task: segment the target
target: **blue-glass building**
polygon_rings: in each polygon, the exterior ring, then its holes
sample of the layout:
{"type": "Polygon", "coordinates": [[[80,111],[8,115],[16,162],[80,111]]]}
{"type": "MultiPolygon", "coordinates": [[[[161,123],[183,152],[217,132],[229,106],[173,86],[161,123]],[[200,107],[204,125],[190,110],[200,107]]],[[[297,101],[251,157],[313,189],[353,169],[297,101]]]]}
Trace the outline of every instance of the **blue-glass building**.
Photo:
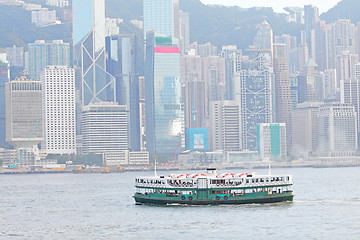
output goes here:
{"type": "Polygon", "coordinates": [[[106,37],[106,53],[107,55],[106,68],[109,73],[115,77],[116,84],[116,101],[118,104],[127,106],[127,110],[129,111],[128,118],[128,130],[129,148],[136,151],[140,151],[140,125],[139,102],[139,75],[137,69],[137,38],[133,35],[117,35],[117,36],[106,37]]]}
{"type": "Polygon", "coordinates": [[[143,5],[144,27],[144,39],[146,39],[146,35],[148,31],[154,31],[158,34],[175,37],[179,37],[179,0],[143,0],[143,5]]]}
{"type": "Polygon", "coordinates": [[[0,148],[8,148],[11,146],[5,141],[6,137],[6,125],[5,127],[6,116],[5,111],[6,113],[5,104],[5,86],[6,82],[9,82],[9,64],[5,63],[0,60],[0,148]]]}
{"type": "Polygon", "coordinates": [[[77,87],[81,89],[82,104],[86,106],[93,103],[102,102],[115,102],[115,78],[110,74],[106,70],[105,37],[105,0],[73,0],[73,34],[74,56],[74,65],[76,65],[78,79],[77,87]]]}
{"type": "Polygon", "coordinates": [[[180,65],[180,56],[178,40],[171,37],[158,36],[152,31],[147,34],[146,49],[145,83],[146,89],[146,98],[145,102],[146,108],[146,146],[150,154],[163,154],[172,155],[181,151],[182,144],[183,122],[184,115],[181,103],[180,65]]]}
{"type": "Polygon", "coordinates": [[[206,128],[189,128],[186,130],[185,137],[185,146],[186,150],[191,150],[204,151],[209,150],[208,143],[208,129],[206,128]]]}

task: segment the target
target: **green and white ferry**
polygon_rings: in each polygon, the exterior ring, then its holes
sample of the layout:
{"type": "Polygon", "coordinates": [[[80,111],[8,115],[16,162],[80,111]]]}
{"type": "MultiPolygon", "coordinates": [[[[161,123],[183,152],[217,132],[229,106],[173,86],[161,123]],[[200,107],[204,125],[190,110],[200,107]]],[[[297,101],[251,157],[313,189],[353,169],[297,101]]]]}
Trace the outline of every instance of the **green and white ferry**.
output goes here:
{"type": "Polygon", "coordinates": [[[221,204],[240,204],[263,203],[271,203],[289,201],[293,201],[294,195],[291,189],[292,183],[292,175],[257,175],[254,173],[233,173],[219,174],[215,168],[208,168],[206,174],[171,174],[167,176],[141,177],[135,179],[136,188],[136,192],[133,197],[134,197],[136,204],[187,204],[198,205],[221,204]]]}

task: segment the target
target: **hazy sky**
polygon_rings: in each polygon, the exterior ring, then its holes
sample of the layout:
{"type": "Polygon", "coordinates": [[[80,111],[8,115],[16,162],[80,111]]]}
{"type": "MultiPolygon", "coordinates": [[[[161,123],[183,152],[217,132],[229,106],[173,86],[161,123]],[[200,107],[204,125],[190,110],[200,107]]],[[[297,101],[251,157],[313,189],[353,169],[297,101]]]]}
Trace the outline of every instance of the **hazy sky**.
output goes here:
{"type": "Polygon", "coordinates": [[[308,0],[277,0],[200,0],[204,3],[208,4],[220,4],[229,6],[233,6],[236,5],[241,7],[246,8],[257,6],[262,6],[271,7],[277,12],[284,12],[282,9],[285,7],[292,6],[301,7],[305,5],[312,4],[318,7],[320,12],[321,13],[326,11],[336,5],[337,3],[341,1],[342,0],[308,0]]]}

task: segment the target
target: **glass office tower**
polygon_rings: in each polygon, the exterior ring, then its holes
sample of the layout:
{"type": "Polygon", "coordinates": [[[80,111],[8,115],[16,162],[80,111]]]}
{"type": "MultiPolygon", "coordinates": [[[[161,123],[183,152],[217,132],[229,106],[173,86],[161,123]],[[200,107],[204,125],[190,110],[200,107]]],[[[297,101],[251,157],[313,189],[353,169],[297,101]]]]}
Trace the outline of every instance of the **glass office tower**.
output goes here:
{"type": "Polygon", "coordinates": [[[146,35],[148,31],[154,31],[158,34],[162,34],[168,36],[179,38],[180,31],[179,20],[179,0],[144,0],[143,3],[144,25],[144,39],[146,39],[146,35]]]}
{"type": "Polygon", "coordinates": [[[5,84],[10,81],[9,77],[10,75],[9,68],[9,64],[4,62],[0,59],[0,148],[10,148],[10,145],[5,141],[6,137],[6,126],[5,121],[6,117],[5,110],[5,84]]]}
{"type": "Polygon", "coordinates": [[[135,151],[140,151],[140,125],[139,102],[139,75],[137,69],[137,38],[133,35],[115,35],[110,37],[106,37],[106,48],[107,60],[106,64],[108,72],[116,78],[116,102],[121,105],[126,105],[129,112],[128,116],[128,130],[129,148],[135,151]]]}
{"type": "Polygon", "coordinates": [[[74,64],[77,65],[80,74],[81,83],[76,86],[82,90],[82,102],[84,106],[98,102],[115,102],[115,78],[106,71],[105,37],[105,0],[73,0],[73,33],[74,55],[74,64]]]}
{"type": "Polygon", "coordinates": [[[171,37],[158,36],[152,31],[147,34],[146,51],[146,64],[145,68],[146,88],[146,98],[145,102],[146,108],[146,146],[150,154],[164,154],[171,156],[180,151],[182,146],[183,120],[184,115],[181,103],[180,65],[180,56],[178,40],[171,37]]]}

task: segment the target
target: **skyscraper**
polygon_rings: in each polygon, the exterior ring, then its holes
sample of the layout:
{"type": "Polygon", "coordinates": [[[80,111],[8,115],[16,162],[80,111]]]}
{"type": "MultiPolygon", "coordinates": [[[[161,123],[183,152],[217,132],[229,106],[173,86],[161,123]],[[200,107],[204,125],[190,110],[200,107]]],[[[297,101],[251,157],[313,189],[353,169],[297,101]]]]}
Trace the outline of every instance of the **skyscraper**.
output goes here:
{"type": "Polygon", "coordinates": [[[44,149],[47,154],[76,154],[76,131],[75,108],[75,76],[74,69],[64,66],[47,66],[41,73],[41,78],[43,95],[43,133],[44,139],[42,145],[42,149],[44,149]]]}
{"type": "Polygon", "coordinates": [[[144,39],[148,39],[146,37],[147,32],[152,31],[157,32],[155,33],[173,37],[180,39],[180,19],[179,0],[144,0],[143,3],[144,28],[144,39]]]}
{"type": "Polygon", "coordinates": [[[318,70],[318,67],[314,60],[311,57],[301,72],[299,87],[299,102],[308,102],[306,101],[314,102],[318,102],[323,100],[323,81],[320,74],[318,70]]]}
{"type": "Polygon", "coordinates": [[[234,79],[233,92],[234,100],[239,101],[241,106],[241,112],[242,142],[243,146],[242,149],[247,149],[253,151],[257,151],[257,124],[262,123],[272,123],[273,119],[273,76],[272,59],[270,50],[249,49],[251,52],[251,57],[247,59],[245,57],[241,62],[241,69],[235,74],[234,79]]]}
{"type": "Polygon", "coordinates": [[[152,32],[147,33],[146,50],[146,66],[145,70],[146,88],[146,142],[147,150],[152,154],[156,153],[170,155],[170,156],[181,150],[182,144],[182,136],[184,133],[184,123],[183,125],[184,113],[181,100],[180,67],[180,58],[179,45],[177,40],[169,36],[160,36],[152,32]]]}
{"type": "Polygon", "coordinates": [[[39,144],[43,139],[42,126],[43,122],[42,117],[42,84],[40,80],[27,79],[23,75],[21,77],[6,83],[6,141],[16,148],[29,148],[39,144]]]}
{"type": "Polygon", "coordinates": [[[5,120],[6,116],[5,103],[5,84],[10,81],[9,77],[10,77],[9,65],[6,61],[6,57],[5,59],[6,54],[4,54],[4,58],[0,58],[0,148],[8,148],[10,144],[7,144],[5,140],[6,138],[6,133],[5,120]]]}
{"type": "Polygon", "coordinates": [[[210,139],[211,149],[214,151],[220,150],[229,151],[238,151],[242,149],[241,118],[241,114],[240,105],[238,101],[212,101],[210,104],[210,139]]]}
{"type": "Polygon", "coordinates": [[[46,42],[43,40],[38,40],[34,43],[28,45],[28,50],[27,69],[27,73],[30,79],[40,80],[40,74],[43,69],[49,65],[59,65],[70,66],[70,47],[69,43],[65,43],[61,40],[55,40],[51,42],[46,42]]]}
{"type": "Polygon", "coordinates": [[[128,132],[129,148],[136,151],[140,151],[140,130],[139,97],[139,75],[137,67],[137,40],[135,35],[115,35],[106,38],[106,48],[107,60],[106,64],[108,72],[116,78],[116,102],[120,105],[125,105],[129,112],[128,117],[128,132]]]}
{"type": "Polygon", "coordinates": [[[258,30],[253,42],[254,48],[261,49],[266,49],[271,51],[272,53],[273,47],[273,32],[270,25],[267,21],[264,20],[262,23],[257,26],[258,30]]]}
{"type": "Polygon", "coordinates": [[[274,44],[274,51],[273,55],[275,82],[275,91],[276,113],[276,122],[281,123],[286,123],[286,135],[291,138],[291,113],[292,109],[291,90],[289,74],[288,69],[288,62],[286,56],[286,44],[274,44]]]}
{"type": "Polygon", "coordinates": [[[115,102],[116,98],[115,93],[115,78],[110,74],[106,70],[105,37],[105,0],[73,0],[73,34],[74,56],[74,63],[78,74],[77,81],[77,88],[81,88],[82,105],[88,105],[93,103],[106,101],[115,102]]]}

